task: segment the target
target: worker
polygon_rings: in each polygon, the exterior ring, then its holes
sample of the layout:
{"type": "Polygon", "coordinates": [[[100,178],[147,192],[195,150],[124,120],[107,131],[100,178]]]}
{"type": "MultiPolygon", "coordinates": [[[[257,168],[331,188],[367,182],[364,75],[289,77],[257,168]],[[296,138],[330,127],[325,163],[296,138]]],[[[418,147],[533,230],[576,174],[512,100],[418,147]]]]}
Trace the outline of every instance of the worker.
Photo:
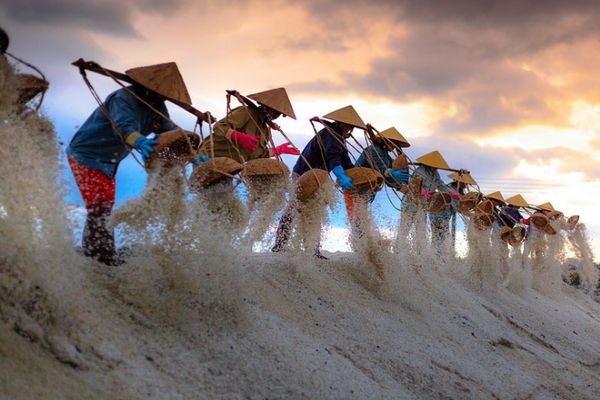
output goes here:
{"type": "MultiPolygon", "coordinates": [[[[396,170],[392,169],[393,159],[389,152],[398,151],[402,156],[402,149],[411,145],[396,128],[392,127],[380,132],[376,133],[371,125],[367,123],[367,130],[372,144],[366,147],[362,152],[356,162],[356,167],[363,167],[375,169],[384,177],[386,185],[398,189],[400,185],[408,182],[409,175],[408,169],[396,170]]],[[[354,211],[357,207],[366,206],[374,201],[376,192],[371,190],[366,190],[359,193],[348,191],[343,192],[347,213],[351,226],[353,235],[358,238],[363,236],[363,230],[359,216],[354,211]]]]}
{"type": "MultiPolygon", "coordinates": [[[[445,184],[441,178],[438,169],[451,169],[439,151],[434,151],[420,157],[416,160],[419,165],[412,175],[420,175],[423,181],[420,197],[405,195],[402,200],[401,212],[400,233],[403,237],[407,237],[410,230],[415,222],[416,216],[420,209],[424,210],[428,201],[432,198],[436,191],[443,192],[449,192],[451,197],[455,199],[460,199],[460,195],[445,184]]],[[[432,242],[439,250],[439,246],[449,231],[448,217],[442,213],[428,213],[429,217],[431,229],[432,242]]]]}
{"type": "Polygon", "coordinates": [[[393,160],[389,153],[395,150],[401,155],[403,154],[403,148],[410,147],[410,144],[396,128],[392,127],[371,136],[372,144],[366,147],[360,155],[356,162],[356,167],[367,167],[372,168],[380,172],[385,179],[387,186],[398,188],[401,183],[407,183],[409,175],[408,170],[392,170],[392,164],[393,160]]]}
{"type": "Polygon", "coordinates": [[[456,245],[457,213],[460,197],[462,197],[466,192],[468,185],[475,185],[477,184],[470,174],[464,170],[460,172],[453,172],[447,176],[452,180],[448,185],[450,192],[456,192],[459,196],[453,196],[451,206],[441,211],[449,220],[450,231],[453,247],[457,246],[456,245]]]}
{"type": "MultiPolygon", "coordinates": [[[[322,169],[329,172],[333,172],[341,189],[345,191],[355,189],[351,178],[345,174],[345,170],[354,167],[348,152],[346,141],[351,135],[354,128],[366,129],[366,125],[352,106],[350,105],[326,114],[322,118],[331,120],[331,122],[315,117],[311,120],[321,122],[325,126],[310,140],[302,151],[302,155],[297,161],[292,172],[293,181],[312,168],[322,169]]],[[[277,231],[275,244],[272,249],[273,252],[281,252],[289,240],[291,227],[295,214],[302,211],[299,203],[294,198],[288,205],[280,221],[277,231]]],[[[318,246],[314,253],[316,257],[325,259],[318,246]]]]}
{"type": "Polygon", "coordinates": [[[271,128],[273,121],[283,115],[295,119],[296,117],[285,88],[277,88],[250,95],[247,97],[255,101],[260,105],[256,106],[245,104],[235,108],[213,126],[213,134],[207,137],[202,143],[200,149],[200,156],[196,163],[197,164],[207,161],[213,157],[228,157],[242,163],[246,161],[277,156],[284,154],[299,155],[299,150],[289,142],[273,147],[269,147],[272,139],[271,134],[271,128]]]}
{"type": "Polygon", "coordinates": [[[169,118],[165,100],[170,100],[191,105],[191,100],[175,62],[157,65],[135,68],[126,71],[126,75],[135,83],[131,86],[122,88],[110,94],[101,106],[96,109],[77,131],[66,150],[70,167],[85,204],[87,214],[82,239],[83,254],[107,265],[118,265],[123,262],[117,254],[112,230],[107,227],[107,220],[110,215],[115,202],[115,192],[116,174],[119,164],[135,147],[145,160],[153,153],[157,140],[146,137],[152,133],[159,134],[176,128],[169,118]]]}

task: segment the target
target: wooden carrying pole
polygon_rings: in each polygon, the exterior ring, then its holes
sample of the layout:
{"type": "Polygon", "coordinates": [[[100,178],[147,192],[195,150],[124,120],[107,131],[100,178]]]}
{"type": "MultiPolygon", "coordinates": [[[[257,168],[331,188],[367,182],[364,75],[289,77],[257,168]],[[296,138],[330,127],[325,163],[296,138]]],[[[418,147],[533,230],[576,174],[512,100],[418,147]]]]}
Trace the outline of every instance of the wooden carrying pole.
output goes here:
{"type": "MultiPolygon", "coordinates": [[[[462,174],[465,173],[470,173],[470,171],[463,169],[442,168],[436,168],[439,169],[440,169],[458,173],[462,174]]],[[[412,162],[408,164],[410,165],[419,166],[424,164],[422,164],[417,162],[412,162]]]]}
{"type": "MultiPolygon", "coordinates": [[[[110,70],[104,68],[97,63],[92,61],[86,61],[81,58],[71,64],[82,70],[86,70],[126,82],[132,84],[137,84],[135,81],[125,74],[110,70]]],[[[169,101],[177,105],[197,117],[199,121],[203,121],[212,124],[216,119],[208,112],[202,112],[190,105],[175,100],[169,99],[169,101]]]]}

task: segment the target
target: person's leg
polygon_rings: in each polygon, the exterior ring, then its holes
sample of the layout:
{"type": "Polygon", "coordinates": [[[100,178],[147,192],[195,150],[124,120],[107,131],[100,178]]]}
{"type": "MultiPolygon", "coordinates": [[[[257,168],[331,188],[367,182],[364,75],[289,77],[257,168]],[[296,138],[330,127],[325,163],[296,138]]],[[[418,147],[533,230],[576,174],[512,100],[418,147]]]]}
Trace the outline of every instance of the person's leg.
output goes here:
{"type": "Polygon", "coordinates": [[[100,171],[79,164],[69,158],[69,164],[76,182],[84,200],[87,212],[86,222],[82,237],[82,246],[84,255],[88,256],[108,265],[117,265],[121,263],[117,255],[115,245],[113,232],[107,228],[107,220],[111,213],[115,200],[115,177],[110,178],[100,171]]]}
{"type": "Polygon", "coordinates": [[[449,234],[449,228],[448,221],[444,219],[431,218],[430,215],[431,222],[431,226],[432,244],[437,251],[439,252],[441,249],[446,236],[449,234]]]}
{"type": "Polygon", "coordinates": [[[275,243],[271,250],[273,252],[277,252],[282,251],[285,246],[288,242],[290,237],[292,225],[297,212],[299,211],[299,207],[296,200],[292,200],[285,210],[280,220],[276,233],[276,238],[275,243]]]}

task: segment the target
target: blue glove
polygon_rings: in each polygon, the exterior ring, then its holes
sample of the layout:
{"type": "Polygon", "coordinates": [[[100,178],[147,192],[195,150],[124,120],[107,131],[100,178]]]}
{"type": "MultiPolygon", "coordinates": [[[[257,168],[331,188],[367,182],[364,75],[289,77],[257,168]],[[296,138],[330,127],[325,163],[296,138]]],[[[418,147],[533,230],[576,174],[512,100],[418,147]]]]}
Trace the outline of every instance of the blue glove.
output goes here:
{"type": "Polygon", "coordinates": [[[210,160],[210,157],[209,157],[205,155],[200,155],[198,158],[192,161],[192,164],[196,167],[210,160]]]}
{"type": "Polygon", "coordinates": [[[148,139],[144,136],[141,136],[135,140],[135,148],[140,150],[143,159],[146,160],[150,157],[151,154],[155,152],[154,147],[158,142],[154,139],[148,139]]]}
{"type": "Polygon", "coordinates": [[[390,171],[390,173],[395,182],[406,184],[409,180],[409,174],[408,170],[394,170],[390,171]]]}
{"type": "Polygon", "coordinates": [[[345,174],[343,167],[338,165],[338,166],[333,169],[332,170],[336,177],[340,186],[343,190],[348,190],[355,189],[354,185],[352,183],[352,179],[345,174]]]}

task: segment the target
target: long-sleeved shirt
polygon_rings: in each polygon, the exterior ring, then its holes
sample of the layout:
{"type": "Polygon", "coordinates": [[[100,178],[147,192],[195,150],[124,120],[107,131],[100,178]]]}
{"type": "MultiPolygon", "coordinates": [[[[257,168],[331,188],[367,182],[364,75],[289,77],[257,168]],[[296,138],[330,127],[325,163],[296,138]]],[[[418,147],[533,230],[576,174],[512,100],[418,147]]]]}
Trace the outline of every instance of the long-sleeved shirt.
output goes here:
{"type": "MultiPolygon", "coordinates": [[[[438,171],[428,167],[421,165],[414,171],[413,175],[416,174],[423,176],[423,183],[422,188],[429,192],[440,191],[447,192],[451,190],[443,181],[438,171]]],[[[410,196],[404,195],[402,201],[402,211],[405,212],[405,211],[415,213],[418,211],[418,205],[413,202],[410,198],[410,196]]],[[[450,215],[439,215],[444,214],[443,212],[438,214],[431,214],[432,218],[449,219],[450,215]]]]}
{"type": "Polygon", "coordinates": [[[301,175],[312,167],[327,170],[328,172],[338,166],[342,166],[343,170],[355,167],[350,159],[346,145],[342,135],[330,128],[332,132],[336,133],[336,138],[326,127],[318,132],[316,136],[309,141],[301,153],[303,157],[299,157],[293,169],[294,173],[301,175]],[[310,165],[305,162],[304,157],[310,165]]]}
{"type": "Polygon", "coordinates": [[[377,170],[385,177],[385,181],[388,186],[397,187],[398,183],[391,177],[386,177],[385,173],[387,169],[391,168],[393,160],[383,145],[375,143],[365,148],[359,157],[356,162],[356,166],[367,167],[377,170]]]}
{"type": "Polygon", "coordinates": [[[201,153],[210,157],[229,157],[241,163],[260,158],[270,158],[268,145],[271,140],[271,129],[268,127],[266,115],[259,109],[240,106],[232,110],[227,116],[215,123],[213,127],[213,134],[205,139],[201,145],[201,153]],[[229,129],[237,130],[249,135],[259,138],[255,152],[250,153],[242,146],[227,139],[226,135],[229,129]]]}
{"type": "MultiPolygon", "coordinates": [[[[136,132],[146,136],[152,133],[159,134],[176,128],[171,122],[163,118],[137,99],[124,88],[110,94],[106,99],[104,104],[109,114],[123,137],[120,137],[99,107],[89,117],[77,131],[66,150],[67,155],[79,164],[101,171],[109,177],[114,176],[121,161],[128,155],[130,148],[125,142],[127,137],[136,132]]],[[[161,102],[151,105],[165,116],[169,116],[165,103],[161,102]]],[[[128,90],[134,90],[130,86],[128,90]]]]}

